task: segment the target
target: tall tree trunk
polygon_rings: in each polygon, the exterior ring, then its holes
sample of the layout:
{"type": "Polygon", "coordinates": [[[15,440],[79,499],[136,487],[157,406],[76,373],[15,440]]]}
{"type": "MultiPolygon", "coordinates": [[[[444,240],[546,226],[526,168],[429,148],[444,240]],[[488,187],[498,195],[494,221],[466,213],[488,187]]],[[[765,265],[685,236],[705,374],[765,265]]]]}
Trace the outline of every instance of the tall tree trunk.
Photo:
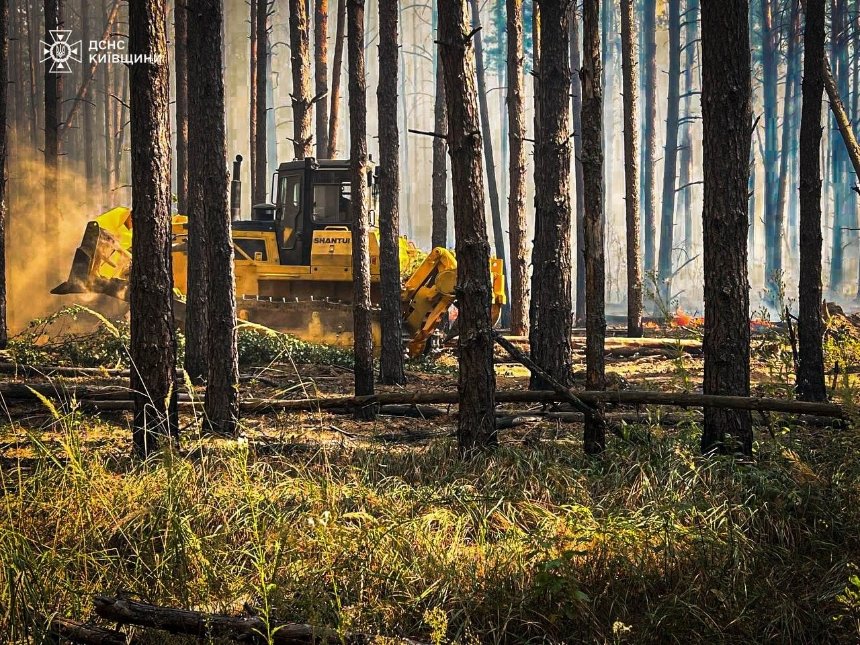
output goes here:
{"type": "Polygon", "coordinates": [[[790,0],[791,5],[787,41],[785,86],[783,104],[783,123],[781,136],[779,178],[778,209],[782,223],[790,232],[792,227],[790,216],[786,225],[786,215],[788,204],[788,185],[793,178],[793,158],[792,141],[798,137],[794,135],[798,131],[796,121],[796,104],[798,96],[798,69],[800,62],[800,57],[797,46],[800,35],[800,23],[799,0],[790,0]]]}
{"type": "Polygon", "coordinates": [[[527,228],[525,208],[526,190],[525,181],[526,161],[523,143],[525,136],[523,63],[524,57],[523,34],[523,0],[506,0],[507,12],[507,96],[509,127],[508,132],[509,158],[509,187],[508,214],[510,259],[511,305],[511,334],[524,335],[528,333],[529,288],[526,240],[527,228]]]}
{"type": "Polygon", "coordinates": [[[103,101],[104,143],[105,162],[103,170],[103,191],[109,204],[113,202],[113,190],[115,186],[114,167],[114,139],[113,98],[111,97],[113,84],[113,75],[110,65],[104,65],[102,69],[104,85],[103,101]]]}
{"type": "MultiPolygon", "coordinates": [[[[218,434],[231,435],[236,431],[239,412],[238,391],[238,361],[236,328],[234,258],[227,193],[227,162],[224,84],[222,70],[222,34],[223,12],[221,0],[188,0],[193,19],[189,22],[188,37],[189,66],[196,72],[189,76],[189,166],[190,170],[192,217],[202,224],[206,232],[204,252],[207,266],[208,338],[205,343],[208,355],[208,375],[204,409],[207,429],[218,434]]],[[[258,34],[258,44],[265,46],[265,39],[258,34]]],[[[266,8],[258,6],[258,16],[266,8]]],[[[258,156],[258,162],[264,163],[265,158],[258,156]]],[[[258,58],[265,58],[260,50],[258,58]]]]}
{"type": "Polygon", "coordinates": [[[637,88],[635,50],[633,28],[634,17],[633,0],[621,0],[622,65],[623,77],[624,127],[625,183],[627,274],[627,332],[630,337],[641,337],[643,332],[642,325],[642,283],[640,261],[640,234],[637,111],[637,88]]]}
{"type": "Polygon", "coordinates": [[[258,193],[256,184],[257,172],[256,139],[257,133],[257,75],[258,51],[259,45],[257,39],[258,28],[257,23],[257,14],[258,0],[249,0],[250,10],[250,35],[249,72],[250,85],[249,92],[249,153],[252,206],[257,200],[258,193]]]}
{"type": "Polygon", "coordinates": [[[312,141],[313,137],[311,103],[311,82],[309,50],[308,21],[306,10],[306,0],[290,0],[290,16],[291,66],[293,81],[292,101],[294,130],[293,137],[294,155],[298,160],[313,155],[312,141]]]}
{"type": "Polygon", "coordinates": [[[315,106],[316,132],[316,158],[326,158],[328,151],[328,110],[325,96],[328,90],[328,49],[327,45],[328,29],[328,0],[315,0],[315,16],[314,27],[315,49],[315,94],[319,99],[315,106]]]}
{"type": "MultiPolygon", "coordinates": [[[[268,26],[269,0],[256,0],[257,4],[256,15],[256,39],[257,45],[256,68],[256,99],[255,103],[256,111],[255,125],[256,129],[255,140],[255,168],[256,178],[254,184],[254,203],[262,203],[268,201],[268,192],[267,151],[268,147],[267,124],[267,90],[270,83],[268,65],[268,51],[269,47],[268,26]]],[[[307,56],[307,24],[305,15],[305,52],[304,65],[310,65],[307,56]]]]}
{"type": "MultiPolygon", "coordinates": [[[[6,259],[7,197],[7,168],[8,148],[7,133],[8,65],[9,42],[7,37],[9,22],[9,0],[0,0],[0,349],[5,349],[8,343],[7,312],[6,259]]],[[[18,80],[23,77],[22,67],[16,69],[18,80]]],[[[20,85],[15,90],[21,92],[20,85]]],[[[17,47],[20,49],[20,40],[17,47]]]]}
{"type": "Polygon", "coordinates": [[[131,335],[130,352],[133,366],[130,385],[134,400],[133,441],[138,454],[146,456],[157,446],[159,437],[175,437],[177,432],[177,399],[175,383],[176,346],[172,305],[171,213],[169,90],[167,49],[166,0],[140,0],[129,5],[129,53],[133,56],[153,56],[154,62],[129,66],[131,91],[132,183],[134,222],[130,284],[131,335]]]}
{"type": "Polygon", "coordinates": [[[380,186],[380,262],[382,343],[380,366],[380,382],[387,384],[400,384],[405,382],[402,345],[402,317],[400,297],[401,289],[399,251],[399,204],[400,182],[399,157],[399,133],[397,119],[397,110],[398,12],[399,0],[379,0],[379,69],[388,71],[380,75],[377,93],[378,103],[379,142],[381,167],[380,186]]]}
{"type": "Polygon", "coordinates": [[[342,69],[346,9],[345,0],[338,0],[337,9],[336,36],[333,64],[331,98],[330,106],[328,144],[328,158],[336,158],[338,151],[337,143],[340,107],[340,92],[342,69]]]}
{"type": "Polygon", "coordinates": [[[570,49],[571,69],[572,121],[574,141],[574,161],[576,220],[576,277],[575,316],[576,324],[580,325],[584,322],[586,313],[586,291],[584,241],[584,187],[582,157],[582,129],[581,124],[582,102],[582,85],[579,75],[582,58],[580,53],[579,36],[579,23],[576,12],[576,8],[572,3],[570,14],[570,49]]]}
{"type": "Polygon", "coordinates": [[[800,141],[800,261],[798,339],[797,394],[799,399],[809,401],[825,401],[826,395],[822,342],[824,330],[821,311],[822,293],[821,174],[820,151],[822,98],[824,82],[823,76],[825,61],[825,0],[806,0],[804,36],[804,50],[800,141]]]}
{"type": "Polygon", "coordinates": [[[763,161],[765,173],[765,289],[767,302],[772,306],[776,305],[780,287],[782,267],[782,236],[783,230],[782,213],[779,209],[779,153],[777,145],[777,98],[778,66],[776,58],[777,42],[779,35],[773,24],[773,10],[774,0],[762,0],[762,79],[764,103],[765,148],[763,161]]]}
{"type": "Polygon", "coordinates": [[[669,31],[669,44],[668,48],[669,58],[666,134],[664,153],[664,166],[658,266],[658,280],[660,299],[665,307],[669,307],[672,293],[671,285],[673,265],[675,196],[677,167],[681,48],[680,39],[680,0],[669,0],[668,5],[669,31]]]}
{"type": "MultiPolygon", "coordinates": [[[[352,247],[354,329],[354,386],[356,396],[374,394],[373,352],[370,287],[368,188],[367,182],[366,99],[366,83],[364,53],[364,0],[347,0],[348,60],[351,181],[352,247]]],[[[372,405],[356,411],[357,419],[372,419],[376,414],[372,405]]]]}
{"type": "MultiPolygon", "coordinates": [[[[832,244],[830,268],[830,293],[833,298],[841,297],[844,278],[844,264],[846,241],[846,228],[855,227],[849,216],[850,185],[846,178],[849,172],[847,152],[844,145],[837,145],[833,148],[832,167],[832,178],[834,201],[834,212],[832,234],[832,244]]],[[[833,76],[839,97],[847,97],[848,93],[846,0],[833,0],[831,11],[831,41],[833,65],[833,76]]]]}
{"type": "Polygon", "coordinates": [[[442,65],[438,58],[438,45],[437,48],[436,92],[434,110],[434,130],[436,134],[432,146],[432,202],[431,206],[432,216],[431,247],[447,247],[448,217],[447,191],[448,183],[446,153],[446,139],[438,135],[445,135],[448,129],[447,112],[445,101],[445,89],[442,65]]]}
{"type": "MultiPolygon", "coordinates": [[[[481,31],[480,8],[478,0],[470,0],[472,25],[474,33],[473,40],[476,63],[477,85],[479,108],[482,132],[482,139],[487,185],[490,201],[491,215],[493,224],[494,248],[496,257],[502,260],[503,265],[507,266],[504,239],[504,227],[502,221],[500,202],[497,182],[492,139],[492,125],[489,118],[484,57],[481,31]]],[[[509,324],[510,314],[509,306],[504,306],[502,314],[502,323],[506,328],[509,324]]],[[[504,275],[506,300],[510,303],[509,276],[507,270],[504,275]]]]}
{"type": "MultiPolygon", "coordinates": [[[[93,92],[89,91],[89,80],[85,78],[86,89],[83,89],[81,97],[83,114],[83,147],[87,197],[91,200],[92,188],[95,184],[95,169],[93,147],[94,117],[94,103],[92,99],[93,92]]],[[[81,0],[81,17],[83,42],[89,43],[91,36],[91,19],[89,13],[90,1],[81,0]]]]}
{"type": "MultiPolygon", "coordinates": [[[[406,57],[402,47],[399,58],[401,97],[400,106],[401,110],[400,117],[402,130],[408,133],[409,125],[409,109],[407,101],[408,94],[407,89],[407,79],[412,76],[408,70],[406,57]]],[[[404,176],[411,177],[410,164],[410,154],[409,137],[405,137],[403,141],[401,156],[402,169],[404,176]]],[[[412,191],[405,191],[405,228],[408,235],[412,235],[411,221],[412,203],[412,191]]],[[[399,5],[400,20],[404,25],[404,5],[399,5]]]]}
{"type": "MultiPolygon", "coordinates": [[[[604,156],[602,146],[602,112],[603,94],[601,79],[599,0],[583,0],[583,55],[584,63],[581,75],[583,90],[582,116],[584,189],[585,193],[584,244],[586,267],[586,385],[590,390],[601,390],[605,388],[604,346],[606,329],[605,310],[605,270],[603,216],[603,194],[602,189],[604,156]]],[[[584,434],[584,447],[587,454],[601,453],[605,446],[605,425],[602,410],[599,406],[597,412],[586,416],[584,434]]]]}
{"type": "MultiPolygon", "coordinates": [[[[45,74],[44,79],[45,91],[44,95],[45,113],[45,141],[44,152],[45,166],[44,189],[44,228],[46,244],[49,254],[56,255],[59,230],[57,221],[58,169],[61,147],[60,134],[61,122],[61,104],[63,93],[63,73],[51,72],[52,66],[48,60],[44,66],[45,74]]],[[[63,28],[63,0],[44,0],[45,28],[45,42],[52,43],[53,39],[51,32],[63,28]]],[[[46,283],[51,289],[58,281],[57,264],[49,262],[46,266],[46,283]]]]}
{"type": "Polygon", "coordinates": [[[36,52],[40,50],[39,39],[39,23],[38,0],[24,0],[26,15],[28,35],[28,72],[29,80],[31,121],[30,142],[34,154],[38,151],[39,147],[38,143],[39,139],[40,123],[37,97],[39,93],[36,66],[41,56],[36,52]]]}
{"type": "Polygon", "coordinates": [[[476,93],[475,69],[467,19],[466,0],[438,0],[439,43],[444,75],[446,102],[449,120],[448,145],[451,161],[453,185],[453,206],[458,267],[456,292],[458,301],[460,334],[458,340],[460,371],[458,381],[459,406],[458,423],[458,444],[461,455],[469,457],[479,450],[497,444],[495,413],[495,375],[493,365],[493,334],[490,316],[491,294],[489,266],[490,247],[487,239],[484,200],[480,126],[476,93]]]}
{"type": "Polygon", "coordinates": [[[181,0],[177,0],[175,4],[174,17],[174,48],[175,86],[176,96],[175,100],[176,122],[176,174],[177,208],[179,213],[188,214],[188,162],[187,158],[188,146],[188,86],[187,45],[188,11],[186,4],[181,0]]]}
{"type": "Polygon", "coordinates": [[[692,131],[694,118],[693,114],[694,72],[698,42],[699,0],[687,0],[686,10],[684,14],[685,31],[684,100],[684,115],[681,121],[681,143],[679,153],[679,162],[680,174],[678,194],[679,211],[684,216],[684,247],[686,259],[692,258],[693,249],[693,152],[693,142],[692,131]]]}
{"type": "Polygon", "coordinates": [[[656,211],[655,168],[657,149],[656,129],[657,115],[656,107],[657,71],[656,20],[657,2],[648,1],[644,2],[642,63],[643,71],[643,84],[645,89],[642,136],[643,140],[642,177],[642,189],[644,268],[647,273],[653,275],[656,269],[656,211]]]}
{"type": "MultiPolygon", "coordinates": [[[[702,87],[704,174],[704,291],[705,301],[704,358],[704,393],[749,396],[750,367],[749,288],[747,273],[747,228],[748,184],[752,115],[748,2],[744,0],[702,0],[702,87]]],[[[706,408],[701,450],[706,453],[716,450],[752,455],[752,431],[749,411],[706,408]]]]}

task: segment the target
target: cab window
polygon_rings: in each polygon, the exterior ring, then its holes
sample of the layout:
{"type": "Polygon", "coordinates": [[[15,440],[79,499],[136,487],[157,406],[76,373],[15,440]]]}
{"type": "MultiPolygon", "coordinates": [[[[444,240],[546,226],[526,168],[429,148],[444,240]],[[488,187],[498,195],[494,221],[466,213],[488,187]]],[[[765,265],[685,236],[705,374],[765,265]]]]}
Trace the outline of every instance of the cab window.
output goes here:
{"type": "Polygon", "coordinates": [[[326,225],[348,223],[350,219],[350,184],[346,182],[327,184],[316,184],[314,188],[313,223],[326,225]]]}
{"type": "Polygon", "coordinates": [[[282,210],[282,218],[288,223],[292,223],[300,211],[301,201],[301,176],[287,176],[281,178],[280,183],[278,201],[282,210]]]}

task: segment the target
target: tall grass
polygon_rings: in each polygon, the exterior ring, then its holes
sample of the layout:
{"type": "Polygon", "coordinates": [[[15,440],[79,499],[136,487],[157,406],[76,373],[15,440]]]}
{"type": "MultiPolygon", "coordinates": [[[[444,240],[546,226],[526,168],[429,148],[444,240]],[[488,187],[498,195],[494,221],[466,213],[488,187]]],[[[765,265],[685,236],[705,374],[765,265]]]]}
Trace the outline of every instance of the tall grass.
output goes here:
{"type": "Polygon", "coordinates": [[[41,640],[40,630],[53,612],[88,618],[92,593],[121,591],[154,602],[220,612],[258,611],[265,619],[302,621],[350,632],[421,637],[439,642],[783,642],[856,641],[860,634],[848,584],[860,559],[860,471],[855,452],[857,434],[784,430],[759,444],[756,466],[698,456],[698,429],[692,425],[668,434],[654,428],[652,444],[634,446],[615,441],[599,463],[584,456],[578,442],[558,441],[527,447],[509,444],[493,454],[463,464],[449,440],[408,450],[370,445],[322,446],[197,439],[182,452],[163,452],[141,464],[128,461],[125,429],[72,417],[58,417],[49,432],[35,433],[10,425],[2,432],[5,451],[0,478],[0,631],[9,640],[41,640]]]}

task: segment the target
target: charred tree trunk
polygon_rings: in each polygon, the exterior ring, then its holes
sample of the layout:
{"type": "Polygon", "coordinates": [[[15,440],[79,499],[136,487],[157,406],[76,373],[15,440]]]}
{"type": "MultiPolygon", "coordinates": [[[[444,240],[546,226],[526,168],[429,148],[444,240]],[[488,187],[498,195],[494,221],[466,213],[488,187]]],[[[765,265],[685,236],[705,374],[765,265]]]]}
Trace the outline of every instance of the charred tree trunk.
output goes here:
{"type": "Polygon", "coordinates": [[[657,2],[644,1],[642,63],[643,84],[645,89],[642,136],[643,140],[642,177],[642,189],[644,268],[647,273],[653,275],[656,269],[656,201],[654,169],[657,149],[656,130],[657,115],[656,106],[657,68],[656,24],[657,2]]]}
{"type": "Polygon", "coordinates": [[[800,57],[797,46],[800,35],[800,21],[799,0],[790,0],[791,6],[787,40],[785,85],[783,105],[783,123],[781,137],[780,153],[778,208],[780,219],[784,227],[782,237],[785,237],[785,229],[794,229],[791,223],[792,217],[788,217],[788,226],[786,226],[786,215],[788,203],[788,185],[793,178],[793,162],[794,152],[792,142],[797,138],[796,109],[795,105],[798,98],[798,69],[800,62],[800,57]]]}
{"type": "Polygon", "coordinates": [[[523,64],[524,56],[523,33],[523,0],[507,0],[507,96],[509,127],[508,132],[509,158],[509,189],[508,212],[510,258],[511,308],[510,333],[517,335],[527,335],[528,329],[529,286],[526,240],[527,228],[525,208],[526,190],[525,182],[526,162],[524,144],[525,133],[523,64]]]}
{"type": "Polygon", "coordinates": [[[692,131],[694,118],[693,114],[694,72],[698,40],[699,0],[688,0],[684,17],[685,30],[684,101],[684,115],[681,121],[681,141],[679,155],[679,185],[678,194],[679,212],[684,216],[684,243],[685,259],[691,258],[693,253],[693,142],[692,131]]]}
{"type": "MultiPolygon", "coordinates": [[[[586,268],[586,382],[588,390],[601,390],[605,388],[604,346],[606,329],[605,312],[605,272],[602,181],[604,156],[602,146],[602,109],[603,97],[601,79],[599,0],[584,0],[583,7],[584,64],[581,73],[583,92],[583,105],[582,112],[584,188],[585,192],[584,245],[586,268]]],[[[587,454],[599,454],[605,447],[605,424],[601,407],[596,412],[585,417],[584,446],[587,454]]]]}
{"type": "MultiPolygon", "coordinates": [[[[705,321],[703,348],[705,359],[703,393],[748,396],[750,369],[749,290],[747,271],[748,183],[752,117],[748,2],[744,0],[702,0],[702,90],[704,169],[704,275],[705,321]]],[[[701,449],[705,454],[715,450],[752,455],[752,432],[749,412],[706,408],[701,449]]]]}
{"type": "Polygon", "coordinates": [[[175,102],[176,122],[175,126],[176,134],[176,175],[177,209],[180,214],[187,214],[188,210],[188,104],[188,58],[187,49],[188,11],[186,3],[181,0],[176,0],[174,12],[174,31],[175,102]]]}
{"type": "MultiPolygon", "coordinates": [[[[44,86],[45,136],[44,157],[45,161],[44,192],[44,230],[46,243],[50,253],[56,255],[59,230],[57,223],[58,168],[61,145],[60,139],[61,117],[61,104],[63,93],[63,74],[52,70],[53,66],[50,60],[45,63],[44,86]]],[[[45,28],[45,42],[50,43],[55,42],[51,32],[63,28],[63,0],[44,0],[45,28]]],[[[58,281],[56,263],[48,262],[46,266],[46,281],[49,288],[53,288],[58,281]]]]}
{"type": "Polygon", "coordinates": [[[824,84],[825,48],[825,0],[806,0],[800,142],[800,262],[798,340],[797,391],[798,399],[809,401],[826,401],[822,340],[824,331],[821,311],[822,295],[821,172],[820,153],[822,97],[824,84]]]}
{"type": "MultiPolygon", "coordinates": [[[[268,77],[268,50],[269,46],[268,31],[269,0],[256,0],[257,4],[256,15],[256,39],[257,45],[256,68],[256,96],[255,105],[256,111],[255,126],[256,130],[255,139],[255,168],[256,178],[254,184],[254,203],[266,202],[268,194],[267,151],[268,146],[267,125],[267,93],[268,85],[271,81],[268,77]]],[[[305,55],[304,64],[308,66],[307,51],[307,32],[305,28],[305,55]]]]}
{"type": "Polygon", "coordinates": [[[778,33],[773,24],[773,8],[774,0],[761,0],[762,18],[762,80],[764,104],[763,120],[765,129],[765,142],[763,159],[765,183],[765,289],[767,302],[772,306],[776,305],[780,286],[782,267],[782,214],[779,208],[779,179],[777,175],[779,167],[777,140],[777,97],[778,69],[776,56],[778,33]]]}
{"type": "Polygon", "coordinates": [[[312,144],[313,136],[311,102],[312,102],[308,28],[308,17],[306,11],[306,0],[290,0],[290,17],[291,65],[293,85],[292,99],[294,129],[293,138],[294,154],[297,159],[303,159],[312,155],[312,144]]]}
{"type": "MultiPolygon", "coordinates": [[[[202,222],[206,230],[205,251],[208,268],[207,292],[208,310],[208,375],[204,409],[206,428],[218,434],[231,435],[235,432],[239,413],[238,390],[238,355],[237,350],[233,245],[231,235],[227,193],[227,162],[224,85],[222,71],[222,34],[223,12],[221,0],[189,0],[194,19],[189,24],[189,63],[195,73],[189,76],[189,135],[192,155],[190,164],[194,188],[195,217],[202,222]]],[[[258,156],[258,163],[265,164],[265,157],[258,156]]],[[[266,9],[258,6],[258,12],[266,9]]]]}
{"type": "Polygon", "coordinates": [[[400,297],[401,289],[399,251],[399,204],[400,182],[399,155],[399,132],[397,120],[397,66],[399,50],[398,27],[399,0],[379,0],[379,68],[386,71],[380,75],[377,93],[378,103],[379,144],[381,168],[380,185],[380,267],[382,344],[380,362],[380,382],[387,384],[401,384],[405,382],[402,343],[402,317],[400,297]]]}
{"type": "Polygon", "coordinates": [[[327,45],[328,27],[328,0],[315,0],[315,16],[314,27],[315,49],[315,64],[314,68],[315,76],[315,94],[319,99],[315,106],[316,140],[316,158],[326,158],[328,151],[328,110],[325,98],[328,90],[328,49],[327,45]]]}
{"type": "MultiPolygon", "coordinates": [[[[847,228],[855,227],[849,218],[850,185],[846,178],[849,173],[847,151],[844,145],[833,145],[831,178],[833,186],[834,208],[830,268],[830,293],[833,298],[841,298],[844,279],[844,266],[847,228]]],[[[831,6],[831,19],[832,77],[839,97],[844,100],[848,95],[846,0],[834,0],[831,6]]]]}
{"type": "Polygon", "coordinates": [[[448,180],[446,154],[446,139],[441,136],[447,133],[448,125],[443,72],[441,62],[438,58],[438,45],[437,47],[436,92],[434,110],[435,134],[432,149],[432,216],[431,247],[447,247],[448,212],[447,193],[448,180]]]}
{"type": "Polygon", "coordinates": [[[249,74],[250,83],[249,94],[250,107],[249,112],[249,153],[252,206],[258,195],[256,183],[257,171],[256,142],[257,127],[256,123],[257,117],[257,69],[258,53],[257,30],[257,0],[249,0],[250,10],[250,35],[249,74]]]}
{"type": "Polygon", "coordinates": [[[633,27],[634,17],[633,0],[621,0],[622,63],[623,79],[625,179],[627,274],[627,334],[632,337],[641,337],[643,333],[642,324],[642,286],[639,239],[640,235],[637,111],[637,83],[635,65],[635,53],[633,27]]]}
{"type": "Polygon", "coordinates": [[[338,0],[337,9],[336,38],[333,62],[332,83],[329,122],[328,147],[328,158],[336,158],[338,151],[337,144],[340,107],[340,89],[341,83],[346,9],[345,0],[338,0]]]}
{"type": "Polygon", "coordinates": [[[664,153],[664,167],[658,266],[658,283],[660,298],[665,308],[670,306],[673,265],[675,197],[677,164],[680,84],[680,62],[681,54],[680,31],[680,0],[668,0],[669,33],[669,59],[666,134],[664,153]]]}
{"type": "Polygon", "coordinates": [[[129,5],[129,51],[131,55],[152,56],[155,62],[129,65],[131,91],[132,185],[134,224],[130,286],[131,334],[130,351],[133,366],[130,383],[134,399],[133,443],[138,454],[146,456],[157,446],[159,437],[175,437],[177,432],[177,395],[174,383],[176,346],[172,305],[171,213],[169,98],[166,21],[166,2],[162,0],[140,0],[129,5]]]}
{"type": "Polygon", "coordinates": [[[579,75],[582,58],[580,53],[579,36],[579,23],[575,6],[571,4],[570,19],[570,47],[571,69],[572,121],[574,140],[574,161],[576,220],[576,275],[575,318],[577,326],[585,320],[586,310],[586,291],[584,241],[584,187],[582,157],[582,126],[581,122],[582,104],[582,85],[579,75]]]}
{"type": "Polygon", "coordinates": [[[465,0],[438,0],[439,44],[444,73],[446,102],[449,117],[448,142],[452,170],[456,249],[458,264],[456,293],[459,306],[459,365],[458,392],[460,403],[458,419],[458,442],[461,455],[467,457],[484,448],[497,444],[495,412],[495,375],[493,365],[493,333],[490,317],[491,291],[489,265],[490,248],[487,238],[485,218],[480,126],[476,93],[474,59],[468,25],[465,0]]]}
{"type": "MultiPolygon", "coordinates": [[[[9,44],[7,35],[9,23],[9,0],[0,0],[0,349],[5,349],[8,343],[7,312],[6,261],[6,235],[8,210],[7,205],[7,174],[8,152],[7,127],[8,79],[8,62],[9,44]]],[[[22,68],[17,69],[18,78],[22,77],[22,68]]]]}
{"type": "MultiPolygon", "coordinates": [[[[504,241],[504,233],[497,182],[492,137],[492,125],[489,119],[485,69],[481,29],[479,0],[470,0],[472,25],[476,67],[478,99],[482,133],[482,139],[484,158],[486,165],[485,169],[493,226],[495,256],[502,260],[503,265],[507,265],[504,241]]],[[[510,317],[509,306],[504,306],[502,314],[502,326],[508,326],[510,317]]],[[[509,278],[508,271],[505,271],[505,283],[504,288],[507,302],[510,302],[509,278]]]]}
{"type": "MultiPolygon", "coordinates": [[[[364,0],[347,0],[347,6],[350,143],[351,179],[352,248],[354,327],[354,384],[356,396],[372,394],[374,390],[373,352],[370,287],[368,187],[366,125],[366,85],[364,53],[364,0]]],[[[372,405],[356,410],[356,417],[360,419],[372,419],[376,414],[372,405]]]]}

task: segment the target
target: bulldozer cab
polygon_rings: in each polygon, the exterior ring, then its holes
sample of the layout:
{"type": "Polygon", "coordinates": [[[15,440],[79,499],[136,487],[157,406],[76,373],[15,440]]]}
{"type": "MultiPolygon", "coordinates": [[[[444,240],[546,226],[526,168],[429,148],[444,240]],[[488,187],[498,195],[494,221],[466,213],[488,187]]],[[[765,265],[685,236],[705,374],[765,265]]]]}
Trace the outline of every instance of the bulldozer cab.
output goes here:
{"type": "MultiPolygon", "coordinates": [[[[311,261],[311,249],[314,231],[334,227],[352,229],[351,205],[350,164],[348,160],[317,160],[313,158],[281,163],[274,178],[272,190],[273,203],[254,205],[251,222],[234,222],[234,228],[241,229],[260,225],[274,228],[277,240],[280,265],[307,266],[311,261]]],[[[368,207],[370,214],[371,226],[375,226],[378,193],[374,166],[369,164],[367,179],[368,183],[368,207]]]]}

